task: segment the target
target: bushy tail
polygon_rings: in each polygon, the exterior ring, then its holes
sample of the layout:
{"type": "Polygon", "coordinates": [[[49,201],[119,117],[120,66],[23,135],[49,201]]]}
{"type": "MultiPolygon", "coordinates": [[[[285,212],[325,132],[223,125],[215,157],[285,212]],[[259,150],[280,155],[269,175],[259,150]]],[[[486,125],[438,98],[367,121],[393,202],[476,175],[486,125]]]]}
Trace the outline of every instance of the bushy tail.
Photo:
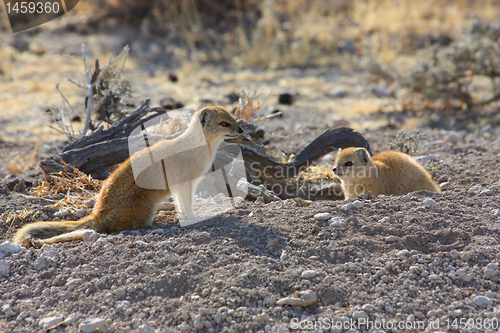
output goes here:
{"type": "Polygon", "coordinates": [[[28,224],[17,231],[14,237],[13,242],[24,247],[40,247],[46,244],[51,244],[75,240],[82,240],[82,236],[86,229],[96,229],[97,218],[93,215],[90,215],[78,221],[63,221],[37,222],[28,224]]]}

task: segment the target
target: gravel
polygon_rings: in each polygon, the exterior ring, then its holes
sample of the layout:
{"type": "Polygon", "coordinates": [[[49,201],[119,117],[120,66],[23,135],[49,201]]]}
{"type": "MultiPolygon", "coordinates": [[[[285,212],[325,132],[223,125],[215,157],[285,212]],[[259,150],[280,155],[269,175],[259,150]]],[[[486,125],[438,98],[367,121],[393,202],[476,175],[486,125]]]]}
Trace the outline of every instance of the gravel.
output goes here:
{"type": "MultiPolygon", "coordinates": [[[[448,141],[449,131],[432,130],[430,139],[422,143],[419,154],[433,157],[433,176],[439,183],[448,182],[443,193],[415,192],[401,197],[389,196],[365,197],[343,201],[316,201],[304,207],[291,199],[268,203],[243,201],[238,208],[199,224],[183,227],[159,213],[151,229],[105,234],[88,231],[84,233],[84,241],[57,244],[37,249],[25,249],[11,243],[12,231],[22,224],[17,220],[10,230],[4,229],[0,246],[0,327],[7,332],[41,332],[52,325],[61,325],[50,332],[85,332],[97,329],[109,332],[159,333],[168,332],[296,332],[295,323],[313,324],[323,318],[345,323],[369,320],[421,323],[426,327],[437,321],[443,324],[432,331],[443,331],[446,319],[471,319],[477,322],[498,317],[500,302],[499,294],[500,230],[498,210],[500,209],[498,167],[500,151],[489,138],[460,132],[458,141],[448,141]],[[441,150],[444,143],[450,148],[448,152],[441,150]],[[494,195],[481,194],[486,188],[494,195]],[[477,158],[470,157],[472,147],[477,158]]],[[[0,210],[16,211],[25,207],[54,217],[54,210],[44,201],[7,193],[0,196],[0,210]]],[[[365,131],[374,152],[383,151],[395,131],[365,131]]],[[[301,137],[289,143],[291,147],[308,140],[301,137]]],[[[303,135],[317,136],[320,130],[303,135]]]]}

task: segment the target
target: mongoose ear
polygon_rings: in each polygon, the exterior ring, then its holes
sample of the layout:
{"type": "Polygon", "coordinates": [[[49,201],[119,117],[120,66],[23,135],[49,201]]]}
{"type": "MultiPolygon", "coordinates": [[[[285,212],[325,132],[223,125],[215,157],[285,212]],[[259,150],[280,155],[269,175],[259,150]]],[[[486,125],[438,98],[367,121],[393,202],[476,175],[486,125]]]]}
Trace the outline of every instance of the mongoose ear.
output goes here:
{"type": "Polygon", "coordinates": [[[367,151],[363,148],[359,148],[354,151],[354,152],[358,157],[360,161],[364,161],[365,164],[367,164],[370,158],[367,151]]]}
{"type": "Polygon", "coordinates": [[[342,149],[343,148],[338,148],[337,152],[337,156],[338,155],[341,153],[342,149]]]}
{"type": "Polygon", "coordinates": [[[216,113],[213,109],[209,108],[204,108],[200,113],[199,118],[201,125],[204,126],[212,121],[216,113]]]}

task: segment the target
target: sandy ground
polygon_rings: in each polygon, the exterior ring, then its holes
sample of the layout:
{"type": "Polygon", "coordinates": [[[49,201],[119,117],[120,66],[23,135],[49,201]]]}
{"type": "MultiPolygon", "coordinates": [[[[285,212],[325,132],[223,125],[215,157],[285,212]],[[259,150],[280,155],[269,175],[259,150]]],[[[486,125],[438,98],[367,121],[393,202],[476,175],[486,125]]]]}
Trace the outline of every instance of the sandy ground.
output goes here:
{"type": "MultiPolygon", "coordinates": [[[[291,199],[267,204],[245,201],[235,209],[190,227],[181,227],[172,213],[160,210],[151,229],[109,235],[89,233],[83,243],[74,242],[35,249],[18,248],[8,243],[0,244],[0,332],[43,332],[52,327],[51,332],[252,332],[356,332],[360,331],[401,332],[441,331],[450,332],[498,332],[499,323],[500,199],[500,151],[498,111],[478,112],[453,111],[432,113],[376,112],[383,106],[397,105],[397,100],[389,96],[377,97],[362,71],[346,72],[339,68],[293,69],[270,71],[233,70],[211,66],[187,66],[178,70],[180,81],[176,84],[168,82],[168,71],[149,74],[131,65],[124,73],[135,85],[137,101],[149,97],[156,105],[164,96],[173,96],[186,104],[203,98],[230,106],[225,94],[256,89],[270,95],[264,107],[283,110],[285,117],[263,123],[271,151],[297,152],[328,127],[348,124],[363,133],[375,153],[388,149],[388,145],[400,131],[429,134],[418,149],[419,161],[430,170],[444,193],[415,192],[403,197],[383,196],[345,201],[317,201],[304,208],[291,199]],[[283,91],[298,92],[297,102],[290,106],[277,105],[277,95],[283,91]],[[332,98],[332,89],[344,89],[348,95],[344,98],[332,98]]],[[[3,52],[13,52],[12,58],[32,66],[42,61],[47,66],[31,74],[27,67],[4,67],[1,84],[9,94],[10,107],[2,108],[0,136],[0,240],[8,241],[17,227],[31,221],[57,218],[54,202],[65,197],[35,198],[28,192],[9,192],[8,184],[20,179],[33,183],[44,181],[36,166],[39,160],[54,154],[64,146],[64,137],[56,135],[45,127],[47,120],[40,109],[59,104],[59,97],[52,87],[67,74],[78,73],[82,63],[56,62],[50,50],[42,56],[3,45],[3,52]],[[22,85],[21,77],[44,80],[34,89],[22,85]],[[21,165],[22,174],[12,175],[13,165],[21,165]]],[[[64,36],[51,42],[77,47],[81,41],[64,36]]],[[[69,101],[81,103],[84,93],[75,93],[66,85],[69,101]]],[[[73,210],[67,218],[76,218],[73,210]]]]}

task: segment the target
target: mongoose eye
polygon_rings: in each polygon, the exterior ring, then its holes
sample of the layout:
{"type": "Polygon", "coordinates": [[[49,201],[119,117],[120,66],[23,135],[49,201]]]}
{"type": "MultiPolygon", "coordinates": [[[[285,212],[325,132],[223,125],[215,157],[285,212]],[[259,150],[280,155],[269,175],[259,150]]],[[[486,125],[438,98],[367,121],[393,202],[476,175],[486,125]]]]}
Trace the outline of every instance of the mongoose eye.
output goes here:
{"type": "Polygon", "coordinates": [[[350,161],[349,161],[345,163],[345,166],[352,166],[352,162],[350,161]]]}
{"type": "Polygon", "coordinates": [[[220,125],[224,127],[228,127],[230,125],[226,122],[221,122],[220,125]]]}

